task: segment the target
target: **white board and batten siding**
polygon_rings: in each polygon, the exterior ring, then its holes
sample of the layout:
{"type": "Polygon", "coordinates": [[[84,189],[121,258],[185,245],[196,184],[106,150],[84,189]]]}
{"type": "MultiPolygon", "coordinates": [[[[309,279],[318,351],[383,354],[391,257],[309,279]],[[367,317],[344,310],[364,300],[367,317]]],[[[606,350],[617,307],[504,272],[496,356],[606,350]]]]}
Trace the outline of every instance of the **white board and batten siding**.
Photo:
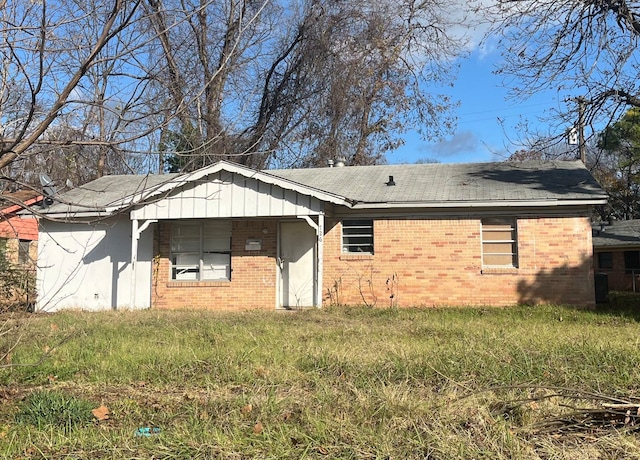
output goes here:
{"type": "Polygon", "coordinates": [[[161,196],[131,212],[131,218],[143,220],[151,219],[160,220],[167,219],[257,217],[280,217],[322,214],[324,204],[317,198],[263,182],[237,174],[222,171],[209,176],[204,181],[187,183],[182,187],[178,187],[167,196],[161,196]]]}
{"type": "MultiPolygon", "coordinates": [[[[131,222],[127,215],[118,215],[93,225],[82,223],[66,223],[41,220],[38,246],[37,283],[38,298],[37,307],[38,311],[53,311],[64,309],[101,310],[119,308],[129,308],[131,287],[131,222]]],[[[133,308],[149,308],[151,297],[151,280],[153,249],[153,226],[141,234],[138,247],[138,259],[136,265],[136,304],[133,308]]]]}

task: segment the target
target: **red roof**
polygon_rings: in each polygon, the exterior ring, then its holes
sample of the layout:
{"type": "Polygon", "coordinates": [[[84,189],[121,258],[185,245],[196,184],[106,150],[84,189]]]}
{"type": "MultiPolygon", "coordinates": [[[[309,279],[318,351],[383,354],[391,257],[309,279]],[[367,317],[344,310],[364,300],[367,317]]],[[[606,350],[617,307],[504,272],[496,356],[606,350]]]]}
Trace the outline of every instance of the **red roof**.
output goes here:
{"type": "Polygon", "coordinates": [[[22,190],[16,192],[0,194],[0,237],[7,238],[16,238],[33,241],[38,239],[38,222],[35,216],[20,216],[15,214],[26,206],[30,206],[42,200],[42,196],[37,192],[30,190],[22,190]],[[15,204],[16,202],[21,204],[15,204]]]}

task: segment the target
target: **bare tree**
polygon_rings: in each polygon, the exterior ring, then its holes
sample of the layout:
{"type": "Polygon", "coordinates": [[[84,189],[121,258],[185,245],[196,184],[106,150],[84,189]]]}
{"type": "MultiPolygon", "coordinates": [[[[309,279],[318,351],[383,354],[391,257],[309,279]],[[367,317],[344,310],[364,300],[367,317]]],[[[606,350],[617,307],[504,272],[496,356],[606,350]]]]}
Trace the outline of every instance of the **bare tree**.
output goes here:
{"type": "Polygon", "coordinates": [[[105,88],[90,81],[89,75],[99,73],[107,78],[105,70],[139,45],[130,41],[129,28],[138,20],[139,0],[116,0],[107,3],[70,1],[32,2],[6,0],[0,10],[0,33],[3,39],[0,45],[3,78],[0,83],[0,170],[31,155],[34,145],[87,145],[107,147],[114,142],[105,138],[79,139],[75,138],[60,140],[51,134],[65,117],[86,112],[90,106],[106,108],[105,99],[86,97],[87,89],[95,97],[95,89],[105,88]]]}
{"type": "Polygon", "coordinates": [[[460,40],[448,35],[447,4],[439,2],[390,1],[386,0],[342,2],[334,0],[302,0],[268,5],[248,0],[229,0],[213,3],[203,2],[172,4],[170,0],[150,0],[148,4],[152,24],[162,46],[162,59],[168,70],[158,82],[167,89],[169,111],[179,122],[163,134],[169,147],[180,151],[179,167],[194,168],[221,158],[228,158],[255,167],[323,164],[327,157],[344,156],[354,165],[380,162],[384,153],[400,144],[398,134],[411,127],[423,127],[427,136],[436,136],[450,127],[446,114],[449,103],[447,97],[428,94],[424,88],[426,83],[446,79],[452,59],[460,50],[460,40]]]}
{"type": "Polygon", "coordinates": [[[69,0],[5,0],[0,9],[0,169],[5,180],[32,184],[40,171],[48,172],[59,181],[67,176],[78,184],[105,174],[157,169],[157,154],[170,154],[177,169],[192,169],[226,158],[257,168],[322,165],[327,157],[343,156],[354,165],[384,161],[384,153],[400,144],[399,134],[407,128],[422,128],[425,137],[434,137],[448,130],[451,121],[446,115],[451,101],[424,89],[436,81],[450,81],[450,67],[462,44],[458,36],[449,36],[453,5],[444,0],[426,2],[379,0],[290,0],[279,2],[264,0],[114,0],[108,2],[69,0]]]}
{"type": "MultiPolygon", "coordinates": [[[[609,1],[577,0],[560,1],[550,0],[500,0],[496,6],[486,10],[495,24],[489,35],[499,37],[499,44],[504,52],[504,60],[499,72],[509,77],[513,95],[524,98],[542,89],[552,89],[563,95],[583,97],[584,124],[588,125],[597,120],[607,122],[617,119],[629,106],[640,107],[640,82],[638,78],[639,59],[638,42],[640,35],[640,5],[624,0],[609,1]]],[[[558,114],[565,117],[564,123],[576,121],[577,108],[570,104],[570,113],[558,114]]]]}

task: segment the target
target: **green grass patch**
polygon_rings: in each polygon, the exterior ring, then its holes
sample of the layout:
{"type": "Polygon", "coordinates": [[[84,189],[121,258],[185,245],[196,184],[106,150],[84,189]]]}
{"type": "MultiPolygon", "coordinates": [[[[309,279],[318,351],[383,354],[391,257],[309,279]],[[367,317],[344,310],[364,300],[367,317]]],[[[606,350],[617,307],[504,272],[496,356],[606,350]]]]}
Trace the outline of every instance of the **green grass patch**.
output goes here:
{"type": "Polygon", "coordinates": [[[640,346],[638,316],[632,308],[585,311],[557,306],[490,309],[398,309],[332,308],[294,313],[265,312],[223,313],[188,311],[68,312],[19,318],[0,339],[0,351],[9,349],[19,333],[23,339],[10,356],[11,367],[0,369],[1,396],[6,404],[0,404],[0,458],[306,458],[414,458],[449,459],[488,458],[640,458],[640,444],[633,429],[611,429],[593,424],[591,432],[539,432],[534,429],[543,420],[568,412],[568,405],[593,404],[588,398],[568,400],[563,396],[593,393],[626,397],[640,395],[640,346]],[[109,420],[70,424],[66,415],[47,422],[45,407],[60,407],[59,413],[86,401],[110,407],[109,420]],[[135,436],[138,428],[159,428],[152,436],[135,436]],[[33,403],[31,394],[42,399],[33,403]]]}
{"type": "Polygon", "coordinates": [[[95,406],[90,402],[60,391],[40,390],[28,396],[20,408],[15,418],[17,423],[33,425],[39,430],[50,429],[57,429],[63,432],[70,432],[75,428],[81,426],[85,426],[91,423],[94,418],[91,411],[95,406]]]}

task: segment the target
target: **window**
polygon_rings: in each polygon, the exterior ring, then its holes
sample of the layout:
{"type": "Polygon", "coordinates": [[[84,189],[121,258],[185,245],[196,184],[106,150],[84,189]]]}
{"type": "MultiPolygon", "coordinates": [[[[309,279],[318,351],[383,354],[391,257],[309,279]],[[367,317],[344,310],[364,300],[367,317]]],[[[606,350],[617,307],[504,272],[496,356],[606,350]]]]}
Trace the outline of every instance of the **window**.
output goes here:
{"type": "Polygon", "coordinates": [[[231,221],[206,221],[203,222],[174,223],[172,227],[171,244],[171,279],[183,281],[224,280],[230,280],[231,272],[231,221]]]}
{"type": "Polygon", "coordinates": [[[599,252],[598,254],[597,252],[598,262],[598,268],[601,269],[612,269],[613,267],[613,253],[611,252],[599,252]]]}
{"type": "Polygon", "coordinates": [[[30,249],[31,245],[31,240],[24,240],[20,239],[18,247],[18,264],[25,265],[31,263],[30,249]]]}
{"type": "Polygon", "coordinates": [[[342,220],[342,253],[358,253],[373,254],[374,249],[373,242],[373,220],[342,220]]]}
{"type": "Polygon", "coordinates": [[[640,274],[640,251],[624,251],[624,255],[625,269],[626,273],[631,274],[635,272],[636,273],[640,274]]]}
{"type": "Polygon", "coordinates": [[[0,257],[5,260],[6,260],[7,256],[7,241],[9,241],[5,238],[0,238],[0,257]]]}
{"type": "Polygon", "coordinates": [[[515,219],[482,219],[482,246],[483,266],[512,267],[517,267],[518,262],[517,257],[517,240],[515,219]]]}

